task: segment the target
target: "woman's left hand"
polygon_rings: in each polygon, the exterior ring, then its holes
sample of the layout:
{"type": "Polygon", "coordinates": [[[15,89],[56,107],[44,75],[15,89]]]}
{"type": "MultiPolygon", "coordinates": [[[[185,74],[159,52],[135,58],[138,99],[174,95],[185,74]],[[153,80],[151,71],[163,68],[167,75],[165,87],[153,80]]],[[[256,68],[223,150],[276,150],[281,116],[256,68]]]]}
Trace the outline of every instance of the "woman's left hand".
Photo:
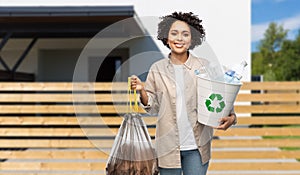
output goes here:
{"type": "Polygon", "coordinates": [[[236,123],[236,115],[234,114],[230,114],[229,116],[223,117],[220,119],[220,125],[217,127],[215,128],[221,130],[226,130],[231,126],[236,123]]]}

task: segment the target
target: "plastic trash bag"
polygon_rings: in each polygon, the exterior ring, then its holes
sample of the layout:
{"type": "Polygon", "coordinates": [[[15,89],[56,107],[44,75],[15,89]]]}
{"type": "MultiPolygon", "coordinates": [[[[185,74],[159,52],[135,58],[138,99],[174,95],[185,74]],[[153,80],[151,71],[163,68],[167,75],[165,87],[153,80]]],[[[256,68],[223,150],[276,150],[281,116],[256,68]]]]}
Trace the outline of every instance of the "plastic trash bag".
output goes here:
{"type": "Polygon", "coordinates": [[[119,129],[119,131],[115,139],[114,144],[112,148],[110,156],[107,163],[106,170],[106,175],[157,175],[158,171],[157,162],[155,154],[147,128],[143,120],[139,114],[135,113],[128,113],[130,114],[125,114],[124,119],[119,129]]]}

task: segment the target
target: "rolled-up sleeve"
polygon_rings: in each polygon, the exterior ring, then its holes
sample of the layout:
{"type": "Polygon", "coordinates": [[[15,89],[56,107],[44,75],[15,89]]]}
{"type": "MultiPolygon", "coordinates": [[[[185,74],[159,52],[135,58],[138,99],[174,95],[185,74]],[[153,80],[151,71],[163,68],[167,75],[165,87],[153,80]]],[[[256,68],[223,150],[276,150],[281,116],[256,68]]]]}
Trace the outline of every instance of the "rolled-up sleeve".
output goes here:
{"type": "Polygon", "coordinates": [[[147,105],[143,105],[143,103],[141,103],[142,99],[141,101],[141,97],[140,100],[140,104],[142,108],[148,112],[149,112],[149,111],[151,108],[151,104],[153,104],[153,102],[151,101],[153,101],[151,96],[147,93],[148,98],[148,102],[147,105]]]}
{"type": "Polygon", "coordinates": [[[156,95],[155,78],[155,74],[153,70],[154,69],[152,65],[151,67],[148,74],[145,84],[145,89],[148,97],[148,101],[147,105],[143,105],[141,102],[141,106],[145,109],[146,112],[153,114],[153,113],[157,113],[158,109],[157,108],[156,95]]]}

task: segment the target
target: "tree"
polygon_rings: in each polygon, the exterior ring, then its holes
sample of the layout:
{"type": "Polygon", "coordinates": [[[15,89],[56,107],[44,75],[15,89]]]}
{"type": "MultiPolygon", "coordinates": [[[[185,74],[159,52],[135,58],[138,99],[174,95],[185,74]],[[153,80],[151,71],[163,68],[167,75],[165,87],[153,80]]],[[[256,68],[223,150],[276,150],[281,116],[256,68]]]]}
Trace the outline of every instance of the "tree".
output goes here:
{"type": "Polygon", "coordinates": [[[278,72],[280,72],[280,75],[278,75],[278,79],[280,80],[295,81],[300,80],[300,34],[300,30],[299,30],[295,40],[287,40],[283,42],[282,48],[280,52],[281,57],[278,59],[278,63],[277,64],[281,66],[278,66],[278,72]]]}
{"type": "Polygon", "coordinates": [[[252,60],[252,66],[251,64],[252,69],[251,71],[253,75],[262,75],[264,72],[264,67],[263,58],[260,52],[256,52],[251,54],[252,60]]]}
{"type": "Polygon", "coordinates": [[[286,39],[288,30],[285,30],[282,25],[277,25],[277,24],[273,22],[269,24],[268,28],[264,34],[264,38],[260,41],[259,48],[259,50],[262,55],[266,61],[274,61],[275,57],[276,58],[278,51],[280,51],[281,48],[283,43],[286,39]]]}
{"type": "Polygon", "coordinates": [[[259,52],[252,53],[252,73],[255,75],[264,75],[264,81],[300,81],[300,31],[299,29],[298,34],[294,40],[287,40],[287,34],[288,30],[285,30],[282,25],[278,25],[275,23],[270,23],[268,28],[264,34],[264,38],[260,42],[259,47],[259,52]]]}

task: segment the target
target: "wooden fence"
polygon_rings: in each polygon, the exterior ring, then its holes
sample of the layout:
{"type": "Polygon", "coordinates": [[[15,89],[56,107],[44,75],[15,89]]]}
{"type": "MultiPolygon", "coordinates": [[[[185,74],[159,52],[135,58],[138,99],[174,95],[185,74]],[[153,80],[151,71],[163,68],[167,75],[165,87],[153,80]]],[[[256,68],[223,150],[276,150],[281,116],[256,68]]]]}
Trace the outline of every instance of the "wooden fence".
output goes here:
{"type": "MultiPolygon", "coordinates": [[[[114,137],[122,120],[122,114],[127,112],[126,102],[127,98],[126,92],[127,84],[122,83],[0,83],[0,174],[70,174],[74,175],[81,174],[94,174],[105,175],[104,171],[108,154],[113,143],[114,137]]],[[[267,174],[281,173],[286,175],[296,173],[300,174],[300,154],[300,92],[300,82],[245,82],[237,98],[235,109],[239,116],[237,125],[225,131],[216,131],[213,143],[212,159],[209,168],[209,174],[267,174]],[[258,93],[248,93],[252,91],[261,91],[258,93]]],[[[149,116],[144,118],[151,136],[154,138],[156,117],[149,116]]]]}

